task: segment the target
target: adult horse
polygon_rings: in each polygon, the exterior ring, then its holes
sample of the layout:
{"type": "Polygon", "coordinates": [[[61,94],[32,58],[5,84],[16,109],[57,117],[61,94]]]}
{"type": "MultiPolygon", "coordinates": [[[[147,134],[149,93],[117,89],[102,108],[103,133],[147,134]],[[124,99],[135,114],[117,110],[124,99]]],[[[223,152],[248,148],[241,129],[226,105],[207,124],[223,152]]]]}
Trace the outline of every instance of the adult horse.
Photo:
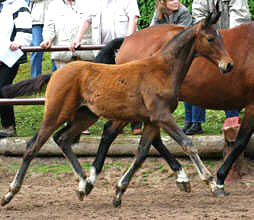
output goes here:
{"type": "MultiPolygon", "coordinates": [[[[253,37],[254,31],[254,23],[250,22],[234,28],[220,31],[226,48],[234,61],[234,67],[232,74],[224,75],[219,74],[219,70],[213,65],[202,57],[195,59],[181,87],[179,95],[179,99],[209,109],[215,109],[219,110],[230,109],[241,109],[245,107],[245,114],[236,140],[233,146],[233,151],[226,160],[217,173],[217,183],[224,190],[224,181],[233,163],[243,151],[248,143],[254,128],[254,76],[252,72],[254,68],[254,64],[252,60],[254,55],[254,41],[253,37]]],[[[183,27],[175,27],[171,25],[158,25],[139,31],[124,39],[116,39],[109,43],[101,52],[98,57],[97,61],[101,60],[108,63],[114,63],[115,58],[114,56],[116,49],[120,48],[116,58],[117,63],[124,63],[129,61],[146,57],[161,53],[162,46],[166,38],[171,37],[185,28],[183,27]]],[[[96,177],[101,171],[105,157],[110,145],[124,126],[118,122],[108,122],[104,129],[97,156],[91,168],[91,173],[88,181],[89,191],[93,188],[96,177]]],[[[174,171],[176,171],[175,160],[171,154],[167,150],[167,157],[164,157],[174,171]]],[[[226,194],[222,189],[221,191],[222,196],[226,194]]]]}
{"type": "Polygon", "coordinates": [[[223,46],[220,35],[212,27],[218,20],[220,14],[213,14],[197,24],[178,34],[175,38],[164,45],[162,51],[159,55],[120,65],[109,65],[78,61],[69,64],[55,72],[51,78],[46,90],[45,113],[39,130],[29,142],[20,168],[9,188],[9,192],[1,199],[1,206],[9,203],[20,189],[28,167],[33,158],[54,131],[67,122],[68,124],[54,135],[54,139],[72,166],[75,173],[80,179],[77,194],[82,201],[86,193],[86,177],[76,156],[72,151],[71,144],[76,141],[76,137],[80,135],[81,131],[87,128],[97,121],[100,116],[110,119],[122,121],[126,123],[135,120],[139,120],[145,123],[144,129],[139,146],[139,151],[133,163],[117,184],[114,205],[118,207],[121,203],[121,197],[127,188],[132,176],[142,164],[145,159],[153,140],[160,139],[160,128],[170,135],[183,149],[186,154],[190,156],[202,180],[209,184],[212,192],[220,191],[213,178],[200,159],[191,141],[176,124],[171,114],[177,107],[177,96],[181,85],[193,60],[197,56],[204,56],[219,67],[224,72],[228,72],[232,67],[232,61],[223,46]]]}

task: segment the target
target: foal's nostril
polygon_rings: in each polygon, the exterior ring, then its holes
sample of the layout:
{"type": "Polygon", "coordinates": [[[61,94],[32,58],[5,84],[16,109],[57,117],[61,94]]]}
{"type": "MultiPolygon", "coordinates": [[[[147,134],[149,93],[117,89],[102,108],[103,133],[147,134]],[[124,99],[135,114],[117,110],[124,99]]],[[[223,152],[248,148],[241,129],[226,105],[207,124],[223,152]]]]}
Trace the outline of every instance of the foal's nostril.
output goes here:
{"type": "Polygon", "coordinates": [[[224,73],[226,73],[230,72],[233,68],[233,64],[229,62],[227,65],[226,70],[225,68],[224,73]]]}

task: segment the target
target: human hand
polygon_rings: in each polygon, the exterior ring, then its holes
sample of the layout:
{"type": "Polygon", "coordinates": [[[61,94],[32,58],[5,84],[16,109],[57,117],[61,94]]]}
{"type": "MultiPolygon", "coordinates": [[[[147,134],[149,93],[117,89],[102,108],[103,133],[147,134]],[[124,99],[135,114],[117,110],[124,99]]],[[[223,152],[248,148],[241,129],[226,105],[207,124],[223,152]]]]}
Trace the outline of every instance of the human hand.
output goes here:
{"type": "Polygon", "coordinates": [[[20,48],[21,46],[21,45],[15,42],[11,42],[10,47],[11,50],[14,51],[20,48]]]}
{"type": "Polygon", "coordinates": [[[75,52],[75,49],[79,47],[81,43],[78,41],[74,41],[70,43],[69,48],[70,51],[75,52]]]}
{"type": "Polygon", "coordinates": [[[43,49],[47,49],[51,47],[52,42],[49,40],[45,40],[40,43],[40,47],[45,48],[43,49]]]}

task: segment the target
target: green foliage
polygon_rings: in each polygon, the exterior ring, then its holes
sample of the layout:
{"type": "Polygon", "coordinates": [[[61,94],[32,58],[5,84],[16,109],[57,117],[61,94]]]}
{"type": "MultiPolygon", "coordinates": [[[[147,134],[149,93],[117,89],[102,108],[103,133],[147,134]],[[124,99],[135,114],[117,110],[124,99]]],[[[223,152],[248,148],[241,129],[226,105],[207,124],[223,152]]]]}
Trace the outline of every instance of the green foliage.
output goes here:
{"type": "Polygon", "coordinates": [[[250,10],[252,21],[254,18],[254,0],[248,0],[249,10],[250,10]]]}
{"type": "Polygon", "coordinates": [[[138,25],[139,29],[142,29],[149,26],[150,23],[153,16],[155,5],[155,0],[138,0],[138,4],[140,12],[140,18],[138,22],[138,25]]]}
{"type": "MultiPolygon", "coordinates": [[[[138,26],[140,30],[141,29],[148,27],[150,23],[153,16],[155,5],[156,0],[138,0],[138,4],[140,12],[140,18],[138,22],[138,26]]],[[[249,8],[251,15],[252,19],[254,19],[254,0],[248,0],[249,8]]],[[[181,0],[179,1],[183,4],[191,11],[192,5],[193,0],[181,0]]]]}
{"type": "Polygon", "coordinates": [[[184,5],[191,11],[192,7],[192,4],[193,0],[180,0],[180,2],[184,5]]]}

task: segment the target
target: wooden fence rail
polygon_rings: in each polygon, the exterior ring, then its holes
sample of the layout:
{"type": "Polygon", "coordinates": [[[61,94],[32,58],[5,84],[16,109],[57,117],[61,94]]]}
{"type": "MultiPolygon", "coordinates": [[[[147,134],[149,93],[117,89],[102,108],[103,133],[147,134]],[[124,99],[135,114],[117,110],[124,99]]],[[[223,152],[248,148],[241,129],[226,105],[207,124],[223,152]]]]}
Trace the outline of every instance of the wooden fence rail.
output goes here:
{"type": "MultiPolygon", "coordinates": [[[[4,98],[0,98],[0,105],[44,105],[45,101],[45,98],[14,98],[8,99],[4,98]]],[[[43,52],[62,51],[67,51],[69,47],[65,46],[53,46],[47,49],[44,49],[39,46],[24,46],[20,48],[22,49],[21,50],[25,52],[43,52]]],[[[75,50],[99,50],[103,48],[105,46],[103,45],[81,45],[75,50]]]]}

